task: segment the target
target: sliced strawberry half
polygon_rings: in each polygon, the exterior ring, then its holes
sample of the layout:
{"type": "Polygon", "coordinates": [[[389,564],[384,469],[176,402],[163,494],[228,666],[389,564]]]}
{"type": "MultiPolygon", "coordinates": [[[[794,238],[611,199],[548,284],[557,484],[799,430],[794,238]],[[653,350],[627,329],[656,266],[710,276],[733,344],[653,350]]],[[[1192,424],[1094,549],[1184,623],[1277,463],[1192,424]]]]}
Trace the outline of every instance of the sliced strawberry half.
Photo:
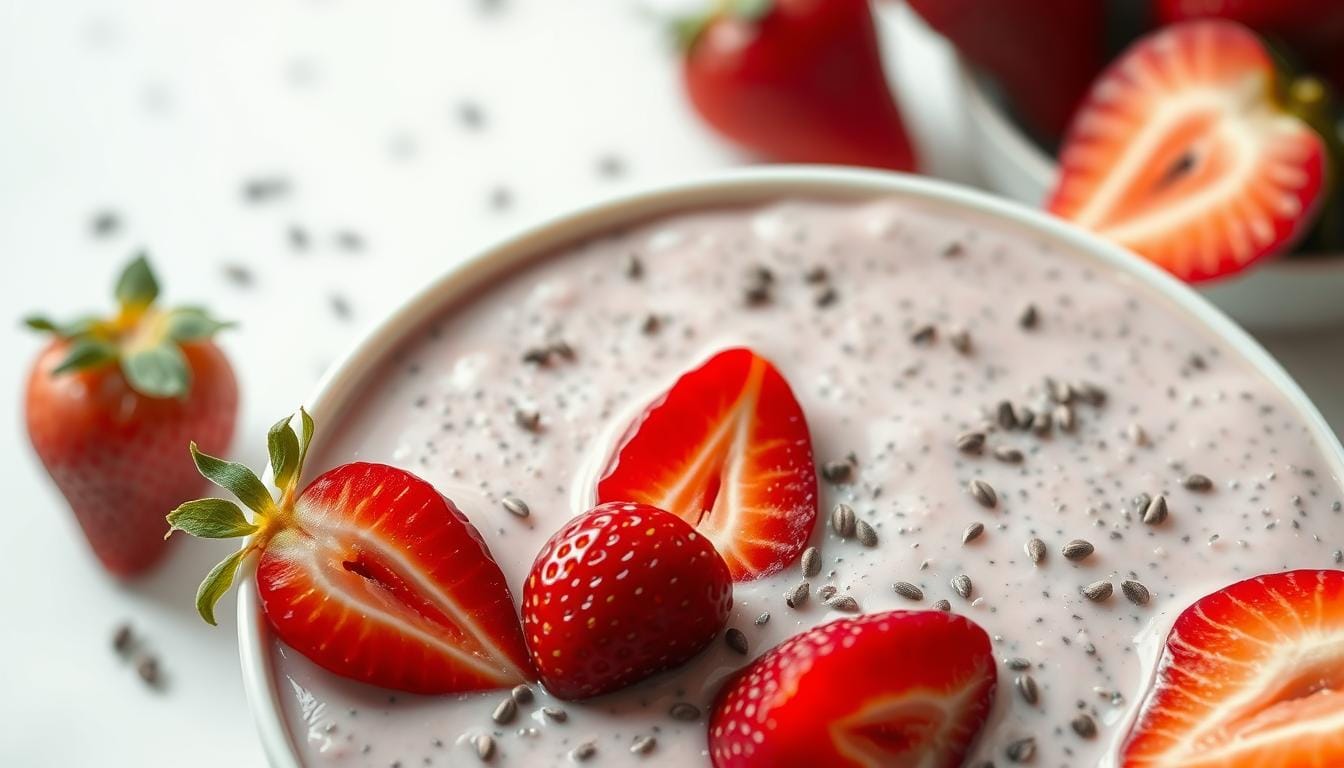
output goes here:
{"type": "Polygon", "coordinates": [[[477,531],[459,510],[428,483],[403,470],[380,464],[356,463],[340,466],[318,477],[294,503],[294,526],[273,536],[258,562],[258,588],[264,612],[282,640],[333,672],[391,688],[428,693],[505,687],[532,676],[514,604],[504,577],[477,531]]]}
{"type": "Polygon", "coordinates": [[[697,528],[723,556],[735,581],[749,580],[779,571],[799,556],[812,530],[818,512],[817,480],[806,419],[787,382],[770,362],[744,347],[719,352],[698,368],[683,375],[630,426],[597,485],[597,502],[625,501],[643,503],[676,514],[697,528]]]}
{"type": "Polygon", "coordinates": [[[709,725],[709,749],[714,768],[866,768],[870,766],[920,766],[924,768],[956,768],[960,766],[990,712],[997,677],[989,637],[979,626],[959,615],[937,611],[895,611],[835,621],[799,634],[767,652],[726,684],[719,693],[709,725]]]}
{"type": "Polygon", "coordinates": [[[1306,123],[1276,106],[1274,63],[1258,38],[1243,26],[1227,21],[1201,20],[1166,27],[1135,43],[1101,75],[1071,124],[1060,156],[1061,174],[1047,204],[1049,211],[1122,244],[1187,281],[1195,282],[1232,274],[1263,258],[1285,251],[1310,226],[1322,194],[1327,158],[1322,140],[1306,123]]]}
{"type": "Polygon", "coordinates": [[[214,604],[228,588],[244,556],[258,551],[257,586],[265,616],[282,641],[333,673],[375,685],[427,695],[507,687],[535,677],[506,579],[477,531],[459,510],[428,483],[404,470],[380,464],[352,463],[325,472],[299,494],[296,489],[313,424],[305,413],[301,439],[289,430],[288,419],[272,429],[270,453],[279,493],[276,500],[248,468],[192,451],[198,467],[206,477],[233,492],[255,513],[250,523],[236,504],[215,498],[184,504],[167,517],[172,529],[212,538],[251,535],[249,544],[216,567],[201,585],[196,602],[203,618],[214,624],[214,604]]]}
{"type": "Polygon", "coordinates": [[[1122,748],[1122,768],[1284,768],[1344,765],[1344,570],[1300,570],[1250,578],[1198,600],[1178,617],[1168,637],[1152,687],[1122,748]]]}

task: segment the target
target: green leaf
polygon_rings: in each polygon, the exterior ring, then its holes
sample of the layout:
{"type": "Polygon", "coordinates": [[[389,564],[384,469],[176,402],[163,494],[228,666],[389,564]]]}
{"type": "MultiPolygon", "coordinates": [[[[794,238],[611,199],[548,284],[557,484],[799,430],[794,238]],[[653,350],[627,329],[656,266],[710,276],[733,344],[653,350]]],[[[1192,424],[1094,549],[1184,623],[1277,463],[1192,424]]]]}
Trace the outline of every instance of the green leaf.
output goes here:
{"type": "Polygon", "coordinates": [[[299,443],[299,456],[297,468],[295,473],[297,477],[301,477],[307,453],[313,437],[315,426],[314,421],[310,414],[301,406],[299,412],[301,427],[299,443]]]}
{"type": "Polygon", "coordinates": [[[70,338],[89,333],[99,322],[97,317],[84,317],[65,323],[61,323],[40,315],[33,315],[24,319],[24,324],[29,328],[37,331],[52,333],[63,338],[70,338]]]}
{"type": "Polygon", "coordinates": [[[57,375],[73,371],[85,370],[114,361],[118,355],[118,349],[112,344],[102,340],[91,338],[79,338],[71,342],[67,355],[57,367],[53,369],[52,374],[57,375]]]}
{"type": "Polygon", "coordinates": [[[670,25],[673,40],[680,51],[689,51],[713,19],[713,15],[701,13],[674,19],[670,25]]]}
{"type": "Polygon", "coordinates": [[[274,475],[275,485],[283,491],[287,491],[293,483],[299,464],[301,451],[298,437],[290,426],[292,417],[287,417],[274,424],[268,435],[268,447],[271,467],[274,475]]]}
{"type": "Polygon", "coordinates": [[[200,473],[214,484],[231,492],[249,508],[260,514],[268,514],[274,506],[274,500],[261,481],[250,469],[240,463],[226,461],[201,452],[195,442],[191,442],[190,449],[193,459],[200,473]]]}
{"type": "Polygon", "coordinates": [[[44,316],[36,315],[32,315],[23,319],[23,323],[30,329],[42,332],[60,333],[60,327],[52,320],[44,316]]]}
{"type": "Polygon", "coordinates": [[[190,387],[191,375],[185,358],[176,344],[167,342],[131,352],[123,357],[121,365],[123,373],[133,389],[143,395],[156,398],[185,397],[190,387]]]}
{"type": "Polygon", "coordinates": [[[737,0],[731,4],[731,13],[738,18],[749,21],[759,20],[769,13],[773,5],[773,0],[737,0]]]}
{"type": "Polygon", "coordinates": [[[217,624],[214,614],[214,609],[218,601],[231,587],[243,558],[249,549],[240,549],[222,561],[212,569],[199,586],[196,598],[196,606],[199,614],[207,623],[213,626],[217,624]]]}
{"type": "Polygon", "coordinates": [[[118,280],[115,289],[115,297],[122,306],[145,307],[153,303],[159,294],[159,286],[145,255],[141,253],[124,269],[118,280]]]}
{"type": "Polygon", "coordinates": [[[774,0],[725,0],[711,6],[709,11],[673,18],[670,25],[673,39],[681,51],[689,51],[708,27],[720,18],[729,18],[750,23],[759,21],[769,14],[774,5],[774,0]]]}
{"type": "Polygon", "coordinates": [[[169,535],[176,530],[180,530],[190,535],[201,538],[233,538],[249,535],[258,530],[259,527],[248,522],[237,504],[221,499],[207,498],[184,503],[168,514],[166,519],[170,526],[169,535]]]}
{"type": "Polygon", "coordinates": [[[314,433],[315,427],[314,421],[310,414],[301,406],[299,410],[302,428],[301,443],[301,450],[306,453],[312,439],[314,433]]]}
{"type": "Polygon", "coordinates": [[[230,327],[230,323],[219,321],[209,315],[205,310],[197,308],[178,308],[169,313],[167,321],[167,336],[176,342],[182,343],[206,339],[215,335],[218,331],[230,327]]]}

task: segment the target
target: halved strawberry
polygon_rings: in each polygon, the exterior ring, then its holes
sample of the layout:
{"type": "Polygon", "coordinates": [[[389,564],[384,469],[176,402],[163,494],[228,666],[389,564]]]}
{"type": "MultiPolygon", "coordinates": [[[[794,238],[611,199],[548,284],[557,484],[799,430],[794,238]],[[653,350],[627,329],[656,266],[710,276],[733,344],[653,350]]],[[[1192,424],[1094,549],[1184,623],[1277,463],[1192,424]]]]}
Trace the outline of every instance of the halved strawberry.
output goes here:
{"type": "Polygon", "coordinates": [[[726,564],[706,539],[682,519],[654,507],[636,503],[617,502],[600,505],[569,522],[549,540],[536,559],[524,585],[523,622],[527,641],[544,685],[555,696],[566,699],[582,699],[614,691],[681,664],[702,651],[724,627],[732,605],[732,583],[726,564]]]}
{"type": "Polygon", "coordinates": [[[1300,570],[1250,578],[1200,599],[1179,615],[1168,637],[1152,687],[1122,748],[1122,768],[1288,768],[1344,765],[1344,570],[1300,570]]]}
{"type": "Polygon", "coordinates": [[[236,494],[255,514],[250,523],[236,504],[215,498],[186,503],[167,516],[172,529],[208,538],[251,536],[249,544],[219,564],[201,585],[196,604],[204,620],[214,625],[214,604],[230,586],[245,555],[258,552],[257,583],[263,611],[279,638],[333,673],[380,686],[429,695],[505,687],[535,678],[507,582],[477,531],[454,505],[423,480],[395,467],[366,463],[345,464],[322,474],[299,494],[297,486],[313,423],[301,410],[301,433],[296,435],[285,418],[270,433],[270,456],[280,495],[277,501],[248,468],[202,454],[192,445],[193,456],[203,476],[236,494]]]}
{"type": "Polygon", "coordinates": [[[796,635],[763,655],[726,684],[719,694],[709,725],[709,750],[714,768],[866,768],[870,766],[920,766],[924,768],[955,768],[960,765],[990,712],[997,676],[989,638],[982,628],[960,615],[938,611],[894,611],[831,622],[796,635]]]}
{"type": "Polygon", "coordinates": [[[1270,55],[1253,33],[1236,23],[1205,19],[1167,27],[1137,41],[1102,74],[1072,122],[1060,157],[1061,173],[1047,206],[1050,211],[1122,244],[1187,281],[1195,282],[1232,274],[1265,257],[1283,252],[1310,227],[1322,194],[1327,155],[1320,137],[1305,123],[1275,104],[1275,71],[1270,55]]]}
{"type": "Polygon", "coordinates": [[[799,556],[812,530],[818,512],[817,480],[807,422],[787,382],[770,362],[744,347],[719,352],[698,368],[683,375],[630,426],[597,485],[597,502],[629,501],[647,504],[679,515],[707,537],[727,563],[735,581],[750,580],[779,571],[799,556]]]}

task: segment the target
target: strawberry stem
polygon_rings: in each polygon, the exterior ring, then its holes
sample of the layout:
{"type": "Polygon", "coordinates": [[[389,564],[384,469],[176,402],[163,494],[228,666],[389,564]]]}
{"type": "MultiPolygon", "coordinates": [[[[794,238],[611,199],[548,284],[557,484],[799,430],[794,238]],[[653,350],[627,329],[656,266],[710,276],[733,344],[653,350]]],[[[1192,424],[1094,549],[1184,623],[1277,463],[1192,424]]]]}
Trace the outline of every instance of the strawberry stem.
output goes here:
{"type": "Polygon", "coordinates": [[[169,513],[166,518],[170,528],[164,538],[179,530],[199,538],[227,538],[250,537],[247,545],[216,565],[203,580],[197,592],[197,610],[207,623],[215,625],[214,606],[232,585],[237,571],[248,553],[263,550],[276,533],[294,526],[293,509],[306,455],[314,432],[314,421],[306,411],[300,407],[298,431],[294,429],[292,416],[280,420],[268,431],[268,454],[276,489],[275,497],[266,487],[258,475],[244,465],[205,454],[192,441],[190,451],[199,472],[208,480],[236,496],[253,514],[250,522],[239,504],[222,499],[209,498],[186,502],[169,513]]]}
{"type": "Polygon", "coordinates": [[[670,24],[674,38],[680,50],[687,51],[694,46],[701,34],[708,28],[711,23],[720,18],[730,18],[745,22],[758,21],[769,13],[773,5],[773,0],[716,0],[703,12],[673,18],[670,24]]]}
{"type": "Polygon", "coordinates": [[[111,318],[85,317],[65,324],[43,316],[31,316],[24,321],[28,328],[71,342],[67,356],[53,371],[54,376],[118,363],[129,386],[139,394],[153,398],[184,398],[190,393],[191,369],[180,346],[187,343],[205,340],[231,325],[214,319],[200,307],[161,309],[154,306],[161,290],[145,255],[140,254],[123,270],[113,291],[119,308],[111,318]]]}

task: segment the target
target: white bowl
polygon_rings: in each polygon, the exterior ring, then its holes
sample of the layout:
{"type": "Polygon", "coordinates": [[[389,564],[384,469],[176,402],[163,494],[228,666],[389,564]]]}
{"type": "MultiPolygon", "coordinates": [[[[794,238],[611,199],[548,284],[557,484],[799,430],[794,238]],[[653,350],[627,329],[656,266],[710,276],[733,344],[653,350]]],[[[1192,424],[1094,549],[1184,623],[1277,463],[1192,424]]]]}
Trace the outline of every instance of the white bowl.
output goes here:
{"type": "MultiPolygon", "coordinates": [[[[1250,270],[1243,275],[1198,288],[1200,292],[1244,325],[1259,330],[1303,329],[1344,323],[1344,253],[1301,259],[1281,259],[1250,270]]],[[[1033,206],[1040,206],[1052,185],[1058,169],[1053,159],[1025,134],[990,93],[970,67],[962,63],[960,79],[970,150],[974,155],[984,183],[994,192],[1033,206]]]]}
{"type": "MultiPolygon", "coordinates": [[[[820,167],[781,166],[736,172],[701,180],[669,185],[627,195],[551,219],[480,253],[431,284],[374,329],[327,373],[306,406],[319,422],[330,425],[315,438],[320,442],[368,377],[399,344],[438,313],[540,253],[552,252],[563,245],[653,217],[688,209],[749,204],[787,197],[842,199],[901,197],[948,206],[1021,226],[1111,268],[1125,272],[1217,335],[1283,392],[1322,449],[1332,457],[1331,474],[1344,477],[1344,450],[1317,410],[1279,364],[1243,330],[1181,282],[1121,248],[1041,212],[970,189],[924,178],[884,172],[820,167]]],[[[267,755],[275,768],[298,768],[300,762],[285,722],[272,662],[272,637],[258,603],[252,563],[248,563],[238,581],[239,638],[245,688],[267,755]]]]}

